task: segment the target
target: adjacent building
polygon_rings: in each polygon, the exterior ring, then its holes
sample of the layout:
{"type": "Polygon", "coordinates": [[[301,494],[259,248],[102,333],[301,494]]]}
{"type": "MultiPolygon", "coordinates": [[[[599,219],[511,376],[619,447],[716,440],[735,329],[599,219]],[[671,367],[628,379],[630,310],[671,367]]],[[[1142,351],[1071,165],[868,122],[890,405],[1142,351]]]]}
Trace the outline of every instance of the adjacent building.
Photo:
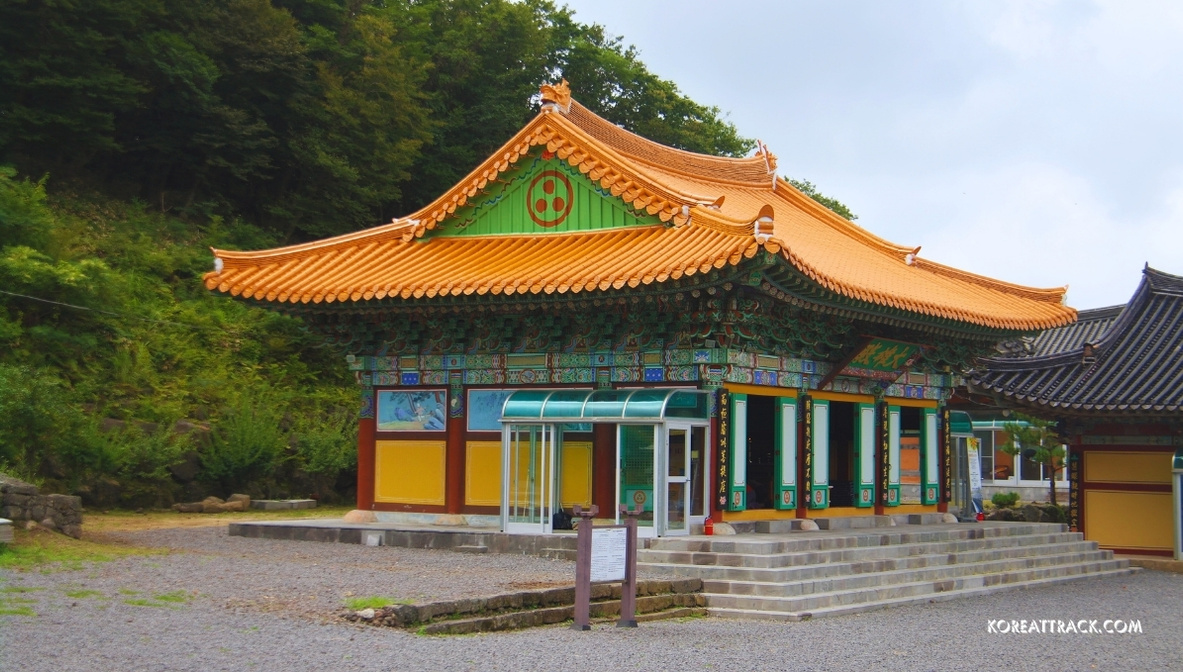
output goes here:
{"type": "Polygon", "coordinates": [[[1034,341],[1033,352],[1022,356],[990,359],[968,377],[970,392],[991,397],[1000,405],[1018,408],[1032,415],[1057,420],[1069,446],[1070,524],[1103,547],[1131,553],[1170,555],[1174,547],[1177,506],[1172,497],[1172,460],[1183,457],[1183,278],[1146,267],[1138,288],[1127,305],[1082,312],[1078,323],[1047,331],[1034,341]]]}

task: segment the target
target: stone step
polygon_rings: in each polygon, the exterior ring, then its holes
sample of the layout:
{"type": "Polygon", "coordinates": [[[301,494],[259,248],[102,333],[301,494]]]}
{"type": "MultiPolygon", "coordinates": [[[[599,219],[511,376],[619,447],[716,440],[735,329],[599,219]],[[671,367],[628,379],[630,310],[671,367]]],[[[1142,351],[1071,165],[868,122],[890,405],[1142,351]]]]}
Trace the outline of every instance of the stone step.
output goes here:
{"type": "Polygon", "coordinates": [[[750,611],[783,612],[791,614],[810,613],[834,607],[863,604],[942,593],[966,589],[988,588],[1003,585],[1045,579],[1130,569],[1126,560],[1102,560],[1093,562],[1058,564],[1039,567],[1017,569],[991,574],[977,574],[949,579],[922,581],[816,593],[804,596],[777,597],[771,596],[746,596],[704,592],[708,606],[714,614],[716,609],[736,609],[750,611]]]}
{"type": "Polygon", "coordinates": [[[1006,525],[995,525],[987,527],[966,524],[925,529],[921,526],[908,526],[900,528],[885,528],[873,531],[838,534],[830,532],[799,532],[781,535],[746,535],[719,537],[698,537],[664,538],[653,540],[648,548],[654,550],[708,552],[783,553],[827,550],[845,548],[959,540],[984,539],[1066,531],[1066,526],[1057,524],[1033,524],[1013,523],[1006,525]]]}
{"type": "Polygon", "coordinates": [[[577,549],[561,548],[545,548],[540,551],[538,555],[543,558],[557,560],[576,561],[578,556],[577,549]]]}
{"type": "Polygon", "coordinates": [[[788,582],[770,582],[723,580],[704,580],[704,591],[713,594],[789,597],[847,590],[879,588],[899,584],[956,579],[972,575],[999,574],[1017,570],[1049,566],[1100,562],[1112,559],[1103,550],[1083,553],[1058,553],[981,562],[937,565],[920,568],[910,568],[788,582]]]}
{"type": "Polygon", "coordinates": [[[746,545],[734,551],[680,551],[649,548],[638,551],[638,561],[647,564],[672,565],[716,565],[720,566],[773,568],[891,558],[944,553],[957,553],[987,549],[1009,548],[1081,541],[1080,533],[1057,532],[1050,534],[1033,534],[1022,536],[993,537],[968,540],[953,540],[842,547],[813,551],[777,551],[770,548],[754,549],[746,545]]]}
{"type": "Polygon", "coordinates": [[[955,517],[944,513],[924,513],[920,514],[893,514],[877,516],[866,516],[798,519],[794,518],[753,521],[752,531],[759,534],[783,534],[796,531],[882,528],[906,525],[929,525],[953,523],[957,522],[955,517]]]}
{"type": "Polygon", "coordinates": [[[867,559],[844,562],[826,562],[785,567],[739,567],[715,565],[654,564],[648,566],[658,567],[682,576],[698,577],[707,580],[755,581],[768,583],[816,580],[886,571],[913,569],[954,564],[966,564],[1053,554],[1098,552],[1095,542],[1071,541],[1040,545],[1030,545],[927,554],[906,555],[897,557],[867,559]]]}
{"type": "Polygon", "coordinates": [[[822,617],[858,613],[886,608],[936,602],[969,597],[976,597],[1002,591],[1035,588],[1091,578],[1122,576],[1131,574],[1139,570],[1127,566],[1123,568],[1107,569],[1044,578],[993,584],[988,586],[968,587],[918,595],[899,597],[804,611],[771,611],[715,606],[711,606],[709,611],[712,616],[724,618],[736,618],[760,620],[798,621],[822,617]]]}

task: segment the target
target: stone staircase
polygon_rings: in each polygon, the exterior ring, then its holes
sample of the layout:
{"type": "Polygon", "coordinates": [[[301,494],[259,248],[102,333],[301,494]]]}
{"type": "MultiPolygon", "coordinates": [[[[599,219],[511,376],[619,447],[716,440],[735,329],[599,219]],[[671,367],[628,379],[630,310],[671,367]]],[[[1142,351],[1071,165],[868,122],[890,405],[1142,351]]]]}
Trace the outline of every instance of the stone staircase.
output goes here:
{"type": "Polygon", "coordinates": [[[1096,576],[1124,575],[1134,572],[1127,559],[1118,559],[1060,524],[1015,523],[901,525],[896,527],[850,525],[842,529],[784,532],[776,525],[756,526],[769,532],[720,537],[657,538],[648,548],[639,550],[638,563],[684,576],[701,578],[708,608],[713,616],[783,620],[798,620],[984,594],[1000,590],[1039,586],[1096,576]]]}

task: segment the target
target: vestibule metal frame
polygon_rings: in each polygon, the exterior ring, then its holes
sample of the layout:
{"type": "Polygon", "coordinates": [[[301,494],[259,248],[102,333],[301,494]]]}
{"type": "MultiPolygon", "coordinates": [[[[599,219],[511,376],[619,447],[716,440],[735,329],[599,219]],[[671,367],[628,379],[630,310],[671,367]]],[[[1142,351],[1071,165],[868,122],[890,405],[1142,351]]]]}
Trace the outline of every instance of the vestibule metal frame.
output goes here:
{"type": "MultiPolygon", "coordinates": [[[[621,501],[622,443],[620,425],[640,425],[653,427],[653,479],[651,491],[654,495],[652,524],[639,528],[641,536],[688,534],[691,522],[701,523],[710,512],[710,442],[703,431],[704,445],[697,448],[703,461],[703,515],[691,517],[684,513],[686,522],[678,528],[667,528],[668,518],[669,432],[671,428],[709,427],[709,392],[690,388],[634,388],[630,389],[518,389],[504,401],[500,420],[502,424],[502,480],[501,527],[504,532],[549,533],[558,504],[556,461],[565,425],[610,423],[617,426],[616,440],[615,494],[617,503],[621,501]],[[541,515],[524,522],[511,517],[511,487],[520,470],[514,459],[514,438],[527,428],[540,440],[531,444],[525,491],[531,510],[537,509],[541,515]],[[542,455],[534,454],[535,449],[545,451],[542,455]],[[530,472],[536,466],[542,473],[530,472]]],[[[687,432],[685,449],[689,456],[693,432],[687,432]]],[[[522,491],[519,483],[514,493],[514,505],[522,491]]]]}

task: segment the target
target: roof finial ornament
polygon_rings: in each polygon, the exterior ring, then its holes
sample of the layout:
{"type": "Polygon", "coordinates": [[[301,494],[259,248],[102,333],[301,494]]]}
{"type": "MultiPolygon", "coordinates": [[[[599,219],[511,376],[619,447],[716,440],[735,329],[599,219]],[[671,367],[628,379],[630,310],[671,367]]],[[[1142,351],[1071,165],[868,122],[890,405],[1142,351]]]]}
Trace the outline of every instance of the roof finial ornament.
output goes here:
{"type": "Polygon", "coordinates": [[[765,204],[759,212],[756,219],[753,223],[755,240],[758,244],[763,245],[773,236],[774,230],[773,226],[775,217],[773,208],[769,205],[765,204]]]}
{"type": "Polygon", "coordinates": [[[558,111],[565,114],[570,110],[571,99],[572,100],[570,87],[565,77],[560,83],[554,84],[543,84],[540,89],[541,98],[543,103],[542,109],[545,111],[552,110],[558,111]]]}
{"type": "Polygon", "coordinates": [[[922,246],[918,246],[905,256],[905,263],[910,266],[914,265],[922,246]]]}
{"type": "Polygon", "coordinates": [[[767,170],[770,175],[774,175],[777,167],[777,159],[775,155],[770,152],[766,144],[761,140],[757,140],[757,150],[763,157],[765,161],[767,170]]]}

